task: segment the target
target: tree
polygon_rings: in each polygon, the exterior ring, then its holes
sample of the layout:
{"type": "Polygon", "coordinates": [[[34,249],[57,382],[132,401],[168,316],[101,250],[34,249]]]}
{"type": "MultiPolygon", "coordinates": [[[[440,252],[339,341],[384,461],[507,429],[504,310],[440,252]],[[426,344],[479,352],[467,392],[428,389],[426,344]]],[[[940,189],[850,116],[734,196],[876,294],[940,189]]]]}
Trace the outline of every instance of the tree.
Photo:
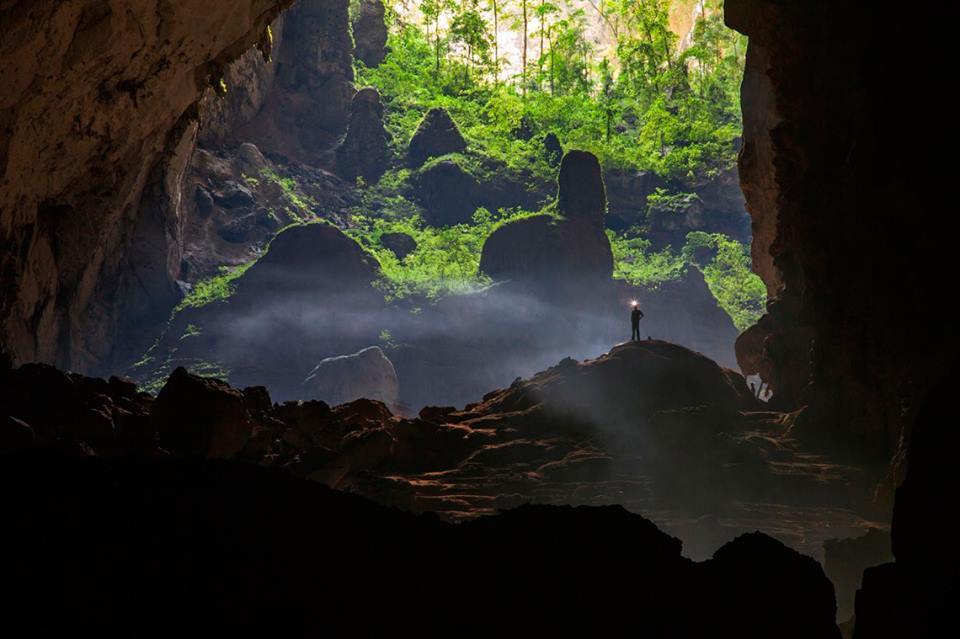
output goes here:
{"type": "Polygon", "coordinates": [[[465,50],[466,56],[465,60],[466,80],[469,82],[474,64],[482,64],[487,60],[490,44],[488,32],[488,25],[478,9],[478,0],[467,0],[453,19],[450,26],[450,33],[454,41],[461,44],[465,50]]]}

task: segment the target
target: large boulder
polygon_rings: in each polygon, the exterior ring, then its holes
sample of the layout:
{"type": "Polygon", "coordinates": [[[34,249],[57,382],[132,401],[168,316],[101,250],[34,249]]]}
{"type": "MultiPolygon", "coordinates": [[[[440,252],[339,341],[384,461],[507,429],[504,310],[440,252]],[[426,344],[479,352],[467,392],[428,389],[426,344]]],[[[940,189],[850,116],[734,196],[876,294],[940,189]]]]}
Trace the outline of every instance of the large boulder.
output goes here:
{"type": "Polygon", "coordinates": [[[599,160],[591,153],[585,151],[573,150],[564,155],[560,167],[558,178],[557,208],[560,214],[568,218],[585,218],[602,227],[607,205],[606,192],[599,160]]]}
{"type": "Polygon", "coordinates": [[[376,67],[382,62],[386,55],[387,28],[384,19],[386,13],[382,0],[361,0],[358,12],[353,24],[353,33],[355,44],[354,57],[362,62],[368,67],[372,68],[376,67]]]}
{"type": "Polygon", "coordinates": [[[379,263],[353,240],[332,225],[320,222],[288,227],[276,235],[270,244],[267,253],[254,264],[239,281],[237,293],[255,304],[258,298],[263,295],[298,294],[342,296],[369,293],[371,284],[379,275],[379,263]]]}
{"type": "Polygon", "coordinates": [[[349,182],[361,177],[368,182],[374,182],[380,178],[387,168],[388,156],[388,134],[383,125],[383,108],[378,91],[372,87],[366,87],[358,92],[352,100],[350,121],[346,135],[336,152],[337,164],[340,175],[349,182]]]}
{"type": "Polygon", "coordinates": [[[424,221],[433,226],[449,226],[469,222],[476,209],[480,204],[480,186],[476,179],[455,161],[446,159],[431,164],[423,168],[416,177],[414,185],[414,196],[424,209],[424,221]]]}
{"type": "Polygon", "coordinates": [[[584,151],[570,151],[563,158],[558,177],[557,216],[542,214],[503,225],[492,233],[483,245],[480,270],[495,280],[523,281],[552,289],[560,288],[577,290],[586,285],[609,281],[613,271],[613,258],[609,242],[603,229],[603,218],[606,207],[605,191],[600,166],[595,156],[584,151]]]}
{"type": "Polygon", "coordinates": [[[381,245],[393,252],[397,258],[402,260],[408,255],[416,250],[417,246],[416,240],[411,236],[405,233],[399,232],[384,233],[380,237],[380,241],[381,245]]]}
{"type": "Polygon", "coordinates": [[[381,401],[388,406],[396,407],[399,394],[399,384],[394,366],[379,347],[371,346],[352,354],[327,358],[321,361],[310,373],[304,382],[305,390],[309,398],[321,400],[331,405],[337,405],[363,398],[381,401]]]}
{"type": "Polygon", "coordinates": [[[466,147],[466,143],[456,124],[445,109],[436,107],[430,109],[419,125],[410,142],[408,150],[408,157],[412,166],[419,167],[430,158],[463,151],[466,147]]]}
{"type": "Polygon", "coordinates": [[[244,405],[244,395],[220,380],[193,375],[181,367],[175,370],[154,403],[151,416],[156,425],[161,446],[184,455],[196,455],[208,458],[228,458],[234,456],[245,446],[251,435],[252,423],[244,405]]]}

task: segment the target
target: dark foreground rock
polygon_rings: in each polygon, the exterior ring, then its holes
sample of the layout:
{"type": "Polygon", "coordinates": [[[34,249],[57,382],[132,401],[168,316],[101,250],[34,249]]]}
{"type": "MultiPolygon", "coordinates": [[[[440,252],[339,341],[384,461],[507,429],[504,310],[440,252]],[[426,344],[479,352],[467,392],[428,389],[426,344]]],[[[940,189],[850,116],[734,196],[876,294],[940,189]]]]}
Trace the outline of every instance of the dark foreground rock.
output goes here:
{"type": "Polygon", "coordinates": [[[833,621],[832,588],[816,563],[759,534],[740,538],[717,553],[716,559],[698,564],[680,556],[681,544],[646,520],[619,508],[525,507],[458,526],[389,509],[283,473],[230,462],[120,459],[108,461],[61,458],[39,452],[5,458],[0,470],[4,490],[0,521],[13,552],[5,566],[5,580],[17,586],[6,598],[8,626],[110,626],[134,633],[160,627],[185,629],[200,621],[230,627],[259,622],[317,631],[364,617],[363,627],[433,633],[474,606],[483,606],[471,622],[473,628],[535,625],[538,631],[560,630],[575,622],[657,636],[822,637],[839,637],[833,621]]]}

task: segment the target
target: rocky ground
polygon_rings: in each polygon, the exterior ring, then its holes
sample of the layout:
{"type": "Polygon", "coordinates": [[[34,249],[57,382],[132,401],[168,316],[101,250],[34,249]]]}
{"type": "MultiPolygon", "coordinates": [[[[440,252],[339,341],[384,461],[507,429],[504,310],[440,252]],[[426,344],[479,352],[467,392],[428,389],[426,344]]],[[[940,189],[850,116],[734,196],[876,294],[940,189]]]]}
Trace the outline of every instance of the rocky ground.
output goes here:
{"type": "Polygon", "coordinates": [[[868,470],[808,448],[790,434],[795,415],[764,412],[739,375],[683,347],[654,340],[618,345],[605,356],[580,363],[570,359],[464,407],[427,407],[415,418],[397,417],[381,402],[360,400],[334,407],[320,401],[273,403],[264,387],[239,389],[177,369],[156,397],[138,391],[132,383],[113,378],[108,382],[61,372],[35,363],[4,373],[5,451],[53,445],[82,457],[112,458],[132,454],[161,458],[182,457],[228,458],[273,468],[415,512],[434,512],[449,520],[469,519],[526,503],[602,505],[619,504],[646,515],[687,543],[686,554],[701,559],[738,533],[760,528],[807,554],[820,556],[824,538],[854,536],[876,525],[866,505],[877,476],[868,470]]]}

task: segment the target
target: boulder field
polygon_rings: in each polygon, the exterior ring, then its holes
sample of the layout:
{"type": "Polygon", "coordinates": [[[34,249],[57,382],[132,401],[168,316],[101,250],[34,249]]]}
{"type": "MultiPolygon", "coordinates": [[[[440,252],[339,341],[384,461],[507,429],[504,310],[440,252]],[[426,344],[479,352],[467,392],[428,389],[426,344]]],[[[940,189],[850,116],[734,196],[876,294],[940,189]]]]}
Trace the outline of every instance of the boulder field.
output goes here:
{"type": "Polygon", "coordinates": [[[335,406],[317,400],[274,403],[264,387],[233,388],[218,380],[176,369],[156,397],[138,391],[132,383],[114,377],[106,381],[61,372],[47,365],[31,364],[3,372],[0,410],[4,415],[3,452],[50,449],[72,457],[110,459],[135,455],[158,459],[227,459],[275,469],[408,510],[437,512],[446,520],[469,519],[526,503],[600,505],[618,503],[649,516],[672,533],[687,539],[689,556],[704,557],[736,534],[760,527],[776,531],[782,541],[814,555],[825,538],[851,536],[872,526],[864,509],[876,477],[867,471],[807,448],[788,434],[794,416],[763,412],[741,376],[684,347],[656,340],[624,343],[598,359],[579,362],[569,359],[462,407],[425,407],[415,419],[394,415],[383,402],[361,399],[335,406]]]}

